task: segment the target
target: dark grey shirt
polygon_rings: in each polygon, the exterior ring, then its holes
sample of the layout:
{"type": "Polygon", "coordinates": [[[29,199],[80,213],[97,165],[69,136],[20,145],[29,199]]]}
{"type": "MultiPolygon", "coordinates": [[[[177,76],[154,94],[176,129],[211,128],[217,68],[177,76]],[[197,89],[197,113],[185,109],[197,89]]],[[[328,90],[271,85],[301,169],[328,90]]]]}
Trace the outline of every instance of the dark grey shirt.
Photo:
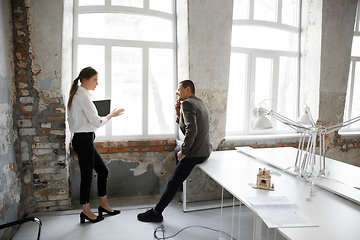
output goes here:
{"type": "Polygon", "coordinates": [[[193,95],[186,100],[182,102],[180,112],[180,117],[178,122],[181,130],[184,135],[184,140],[181,146],[181,152],[187,157],[202,157],[210,155],[212,151],[212,146],[210,142],[210,114],[206,106],[202,100],[193,95]]]}

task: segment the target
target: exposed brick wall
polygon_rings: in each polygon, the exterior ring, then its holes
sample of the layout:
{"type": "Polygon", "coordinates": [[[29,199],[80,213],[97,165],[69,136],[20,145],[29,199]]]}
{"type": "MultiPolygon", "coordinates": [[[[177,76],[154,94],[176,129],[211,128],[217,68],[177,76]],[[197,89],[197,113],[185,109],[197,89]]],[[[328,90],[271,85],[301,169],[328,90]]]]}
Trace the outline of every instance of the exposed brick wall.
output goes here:
{"type": "MultiPolygon", "coordinates": [[[[144,196],[161,194],[160,187],[166,184],[174,172],[175,165],[175,156],[173,152],[176,146],[176,139],[158,139],[152,140],[129,141],[127,140],[119,141],[98,141],[94,143],[104,162],[109,170],[108,187],[108,192],[107,194],[109,198],[123,198],[137,196],[144,196]]],[[[71,199],[74,204],[78,204],[79,200],[80,174],[80,170],[76,153],[71,149],[71,195],[71,199]]],[[[91,198],[98,199],[96,178],[94,176],[91,191],[91,198]]]]}
{"type": "MultiPolygon", "coordinates": [[[[355,137],[351,138],[342,136],[337,132],[333,133],[325,136],[326,151],[325,154],[328,157],[334,159],[357,166],[360,166],[359,155],[360,157],[360,137],[355,137]]],[[[268,140],[258,140],[249,142],[243,141],[241,143],[236,141],[229,142],[223,141],[217,150],[233,150],[237,147],[241,147],[248,146],[254,148],[264,148],[287,147],[292,147],[297,148],[299,143],[298,140],[294,140],[287,142],[282,140],[276,141],[276,143],[267,144],[268,140]]],[[[316,151],[320,150],[319,149],[319,136],[316,142],[316,151]]],[[[305,141],[305,145],[307,144],[305,141]]]]}
{"type": "Polygon", "coordinates": [[[335,133],[334,146],[339,148],[341,151],[345,152],[353,149],[357,149],[360,148],[360,138],[343,139],[341,135],[337,132],[335,133]]]}
{"type": "Polygon", "coordinates": [[[262,143],[254,144],[235,144],[237,143],[229,144],[229,145],[225,143],[223,144],[221,149],[216,149],[219,150],[235,150],[236,147],[243,147],[262,148],[268,148],[287,147],[292,147],[296,148],[298,147],[298,143],[294,143],[290,142],[291,143],[285,143],[279,142],[275,144],[266,144],[262,143]]]}
{"type": "Polygon", "coordinates": [[[32,69],[32,61],[35,55],[32,53],[28,19],[28,10],[23,0],[12,0],[11,3],[12,10],[14,47],[14,65],[15,69],[16,101],[14,108],[14,127],[18,137],[16,141],[16,151],[18,159],[20,163],[20,179],[23,186],[21,196],[22,207],[21,211],[27,213],[37,211],[46,211],[68,209],[70,205],[69,182],[69,167],[66,159],[65,144],[65,109],[62,99],[58,98],[52,98],[43,93],[39,92],[34,86],[34,81],[33,77],[36,73],[32,69]],[[41,100],[47,108],[39,110],[39,102],[41,100]]]}
{"type": "Polygon", "coordinates": [[[105,153],[123,153],[128,152],[126,153],[141,152],[154,152],[173,151],[176,146],[176,139],[165,139],[164,140],[160,140],[138,141],[126,141],[128,140],[120,141],[107,141],[95,142],[94,144],[100,154],[105,153]]]}

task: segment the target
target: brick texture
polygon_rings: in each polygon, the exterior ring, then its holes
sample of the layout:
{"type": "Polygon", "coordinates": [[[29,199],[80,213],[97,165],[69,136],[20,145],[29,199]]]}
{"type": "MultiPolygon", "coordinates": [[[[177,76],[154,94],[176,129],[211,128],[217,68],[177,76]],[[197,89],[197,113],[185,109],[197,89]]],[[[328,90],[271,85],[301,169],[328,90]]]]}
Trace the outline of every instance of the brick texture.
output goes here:
{"type": "MultiPolygon", "coordinates": [[[[176,148],[176,144],[177,144],[175,139],[163,139],[159,140],[157,139],[155,140],[128,141],[127,140],[117,141],[108,141],[110,142],[104,141],[94,142],[94,146],[98,149],[96,150],[101,154],[122,153],[145,152],[165,152],[172,151],[176,148]]],[[[48,134],[43,134],[46,135],[48,134]]]]}
{"type": "Polygon", "coordinates": [[[30,11],[27,11],[24,0],[11,1],[13,28],[14,60],[14,65],[15,70],[16,102],[13,115],[15,126],[18,132],[18,139],[15,139],[16,153],[19,157],[20,165],[20,176],[23,188],[21,193],[20,215],[36,211],[64,210],[70,208],[69,174],[65,154],[65,107],[62,103],[62,99],[50,97],[39,93],[34,86],[33,72],[31,67],[33,55],[30,48],[29,24],[27,21],[30,17],[30,11]],[[46,109],[39,110],[39,104],[40,100],[46,104],[46,109]]]}

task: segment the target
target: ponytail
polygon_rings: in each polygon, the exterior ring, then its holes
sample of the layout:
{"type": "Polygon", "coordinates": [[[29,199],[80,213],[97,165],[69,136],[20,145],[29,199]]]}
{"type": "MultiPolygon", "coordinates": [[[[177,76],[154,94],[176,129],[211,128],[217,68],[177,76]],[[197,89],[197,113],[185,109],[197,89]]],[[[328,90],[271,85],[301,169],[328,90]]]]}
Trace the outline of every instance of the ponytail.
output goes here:
{"type": "Polygon", "coordinates": [[[70,90],[70,94],[68,104],[68,108],[70,111],[72,104],[73,98],[78,88],[79,77],[77,77],[73,82],[70,90]]]}

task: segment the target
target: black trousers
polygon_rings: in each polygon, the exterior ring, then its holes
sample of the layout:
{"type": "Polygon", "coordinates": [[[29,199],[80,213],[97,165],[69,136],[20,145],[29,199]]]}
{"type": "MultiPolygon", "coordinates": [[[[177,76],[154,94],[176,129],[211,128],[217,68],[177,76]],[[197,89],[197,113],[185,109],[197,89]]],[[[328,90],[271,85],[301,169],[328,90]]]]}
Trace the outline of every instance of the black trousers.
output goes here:
{"type": "Polygon", "coordinates": [[[160,200],[155,207],[155,211],[162,213],[175,196],[177,191],[182,184],[190,174],[194,167],[198,164],[200,164],[206,161],[209,157],[209,156],[202,157],[190,158],[185,157],[182,161],[178,162],[177,153],[182,149],[179,147],[177,147],[174,152],[175,152],[175,157],[177,165],[175,170],[167,185],[167,187],[165,191],[160,200]]]}
{"type": "Polygon", "coordinates": [[[81,176],[80,191],[80,204],[84,205],[90,202],[90,192],[93,173],[93,170],[95,170],[97,174],[97,182],[98,196],[102,197],[107,194],[107,186],[108,170],[93,143],[95,139],[95,135],[92,131],[87,133],[74,133],[72,141],[72,145],[75,152],[78,156],[79,163],[81,176]]]}

